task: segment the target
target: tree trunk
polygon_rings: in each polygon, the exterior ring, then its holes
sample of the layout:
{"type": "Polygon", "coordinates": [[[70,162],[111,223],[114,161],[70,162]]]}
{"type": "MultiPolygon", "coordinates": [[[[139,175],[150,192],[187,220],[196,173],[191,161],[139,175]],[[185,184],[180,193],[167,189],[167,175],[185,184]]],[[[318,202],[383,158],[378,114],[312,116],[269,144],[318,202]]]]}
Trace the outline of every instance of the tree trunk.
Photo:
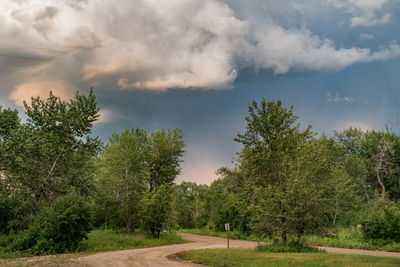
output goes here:
{"type": "Polygon", "coordinates": [[[287,244],[287,233],[286,229],[283,229],[281,235],[282,240],[282,244],[287,244]]]}
{"type": "Polygon", "coordinates": [[[378,169],[376,176],[377,174],[377,180],[381,188],[381,193],[383,199],[385,196],[385,187],[383,183],[380,178],[380,174],[378,169]]]}
{"type": "Polygon", "coordinates": [[[287,231],[285,225],[286,220],[285,218],[281,218],[282,227],[281,236],[282,240],[282,244],[287,244],[287,231]]]}

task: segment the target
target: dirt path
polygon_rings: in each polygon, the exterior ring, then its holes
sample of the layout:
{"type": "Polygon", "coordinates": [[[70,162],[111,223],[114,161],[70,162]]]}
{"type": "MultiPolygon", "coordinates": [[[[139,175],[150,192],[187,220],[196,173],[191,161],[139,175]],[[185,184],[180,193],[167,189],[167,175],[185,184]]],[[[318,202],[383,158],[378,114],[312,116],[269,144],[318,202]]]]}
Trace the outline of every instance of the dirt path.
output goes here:
{"type": "MultiPolygon", "coordinates": [[[[62,266],[71,267],[94,266],[115,266],[155,267],[161,266],[164,267],[201,266],[187,262],[179,261],[169,258],[169,256],[182,251],[211,248],[226,248],[226,239],[222,238],[213,237],[189,234],[178,234],[184,239],[192,242],[190,243],[150,248],[140,249],[124,250],[120,251],[100,253],[73,259],[67,259],[63,262],[51,263],[46,264],[46,261],[31,262],[30,266],[62,266]]],[[[330,253],[351,254],[400,257],[400,252],[389,252],[348,249],[325,247],[320,247],[330,253]]],[[[253,248],[256,246],[256,242],[236,240],[230,240],[230,247],[253,248]]]]}
{"type": "MultiPolygon", "coordinates": [[[[173,260],[167,257],[181,251],[211,248],[226,248],[226,239],[222,238],[188,234],[178,234],[184,239],[193,242],[185,244],[167,246],[151,248],[141,249],[102,253],[97,254],[80,258],[68,265],[71,266],[141,266],[152,267],[163,266],[167,267],[172,266],[176,267],[185,266],[200,266],[191,263],[173,260]]],[[[391,252],[375,251],[348,249],[321,247],[330,253],[351,254],[359,254],[381,256],[385,256],[400,257],[400,253],[391,252]]],[[[253,248],[258,244],[256,242],[237,240],[230,240],[230,247],[253,248]]]]}
{"type": "MultiPolygon", "coordinates": [[[[181,251],[211,248],[226,248],[226,239],[214,237],[186,234],[179,234],[182,238],[192,242],[190,243],[158,247],[151,248],[127,250],[112,252],[107,252],[79,258],[67,264],[66,266],[112,266],[119,267],[117,266],[154,267],[167,267],[171,266],[175,267],[188,266],[200,266],[191,263],[173,260],[167,257],[181,251]]],[[[257,245],[255,242],[236,240],[230,240],[230,247],[253,248],[257,245]]]]}
{"type": "Polygon", "coordinates": [[[383,256],[400,257],[400,252],[396,252],[376,251],[369,250],[351,249],[341,248],[327,247],[319,246],[318,248],[326,250],[328,253],[347,254],[357,254],[364,255],[379,256],[383,256]]]}

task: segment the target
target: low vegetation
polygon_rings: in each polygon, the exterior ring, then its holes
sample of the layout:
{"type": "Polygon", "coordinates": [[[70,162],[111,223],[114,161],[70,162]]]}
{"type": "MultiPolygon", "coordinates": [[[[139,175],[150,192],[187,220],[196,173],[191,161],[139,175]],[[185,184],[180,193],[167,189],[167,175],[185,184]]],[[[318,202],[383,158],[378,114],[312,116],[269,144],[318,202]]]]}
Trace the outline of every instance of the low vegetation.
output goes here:
{"type": "Polygon", "coordinates": [[[108,230],[96,230],[91,232],[88,236],[89,238],[81,243],[78,250],[87,253],[96,253],[100,252],[121,250],[128,249],[142,248],[160,246],[184,243],[187,242],[173,233],[162,233],[159,238],[153,238],[143,231],[137,231],[128,235],[122,231],[108,230]]]}
{"type": "MultiPolygon", "coordinates": [[[[185,243],[185,241],[174,233],[161,233],[159,238],[154,238],[144,231],[138,230],[130,234],[126,234],[122,228],[118,230],[92,230],[87,236],[88,238],[80,242],[76,250],[81,255],[110,251],[151,247],[185,243]]],[[[7,243],[4,239],[0,239],[0,259],[11,259],[21,257],[32,256],[38,254],[33,251],[25,251],[23,252],[19,250],[15,251],[10,249],[3,245],[7,243]]]]}
{"type": "Polygon", "coordinates": [[[186,251],[177,254],[178,257],[182,259],[209,266],[222,266],[226,267],[235,266],[235,267],[244,266],[301,266],[350,266],[354,267],[363,266],[380,266],[384,267],[395,266],[400,266],[400,258],[380,257],[357,255],[344,255],[321,253],[273,253],[261,252],[250,249],[207,249],[203,250],[186,251]]]}
{"type": "Polygon", "coordinates": [[[325,251],[323,250],[305,245],[300,245],[296,242],[291,241],[287,244],[269,244],[257,245],[256,250],[260,252],[281,253],[325,253],[325,251]]]}

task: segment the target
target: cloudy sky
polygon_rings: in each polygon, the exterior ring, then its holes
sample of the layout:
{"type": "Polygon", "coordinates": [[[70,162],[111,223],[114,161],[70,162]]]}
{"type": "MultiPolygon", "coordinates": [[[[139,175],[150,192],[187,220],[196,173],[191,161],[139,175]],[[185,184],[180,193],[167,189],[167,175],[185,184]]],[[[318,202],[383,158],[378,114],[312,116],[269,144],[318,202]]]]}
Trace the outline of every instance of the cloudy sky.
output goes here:
{"type": "Polygon", "coordinates": [[[72,97],[76,90],[86,92],[93,86],[101,108],[101,117],[93,132],[105,141],[112,132],[138,126],[150,130],[165,128],[181,128],[185,131],[186,150],[182,174],[178,180],[189,180],[208,184],[216,177],[215,170],[222,166],[229,166],[240,146],[233,141],[233,137],[244,129],[247,106],[252,99],[281,99],[286,106],[293,104],[303,126],[311,124],[316,132],[329,134],[353,126],[365,129],[384,129],[385,124],[400,130],[400,0],[188,0],[0,0],[0,106],[21,109],[22,102],[35,95],[46,96],[50,89],[65,100],[72,97]]]}

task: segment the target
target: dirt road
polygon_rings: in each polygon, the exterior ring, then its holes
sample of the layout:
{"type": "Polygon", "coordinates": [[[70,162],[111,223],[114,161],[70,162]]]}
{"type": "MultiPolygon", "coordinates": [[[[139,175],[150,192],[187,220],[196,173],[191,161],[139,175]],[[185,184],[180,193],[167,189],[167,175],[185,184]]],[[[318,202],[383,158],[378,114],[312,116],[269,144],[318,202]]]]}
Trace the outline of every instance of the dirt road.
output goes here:
{"type": "MultiPolygon", "coordinates": [[[[191,243],[167,246],[142,249],[129,250],[101,253],[80,258],[67,265],[70,266],[138,266],[155,267],[160,266],[167,267],[172,266],[176,267],[185,266],[200,266],[191,263],[173,260],[167,257],[181,251],[190,250],[212,248],[226,248],[226,239],[214,237],[186,234],[179,234],[184,240],[192,241],[191,243]]],[[[335,248],[321,247],[330,253],[351,254],[358,254],[382,256],[400,257],[400,253],[377,251],[347,249],[335,248]]],[[[230,240],[230,247],[253,248],[256,246],[256,242],[236,240],[230,240]]]]}
{"type": "MultiPolygon", "coordinates": [[[[0,262],[0,266],[64,266],[69,267],[98,266],[115,266],[155,267],[160,266],[164,267],[201,266],[194,264],[169,258],[169,256],[182,251],[211,248],[226,248],[226,239],[214,237],[186,234],[178,234],[184,239],[190,241],[190,243],[150,248],[126,250],[111,252],[100,253],[88,256],[77,258],[72,258],[67,256],[56,261],[51,260],[56,256],[47,256],[28,258],[25,260],[19,260],[11,262],[0,262]]],[[[348,249],[324,247],[320,247],[330,253],[353,254],[400,257],[400,252],[395,252],[372,251],[364,250],[348,249]]],[[[230,240],[230,247],[253,248],[256,246],[256,242],[236,240],[230,240]]]]}
{"type": "MultiPolygon", "coordinates": [[[[129,250],[101,253],[76,259],[72,262],[68,263],[67,266],[111,266],[120,267],[124,266],[147,267],[167,267],[171,266],[175,267],[188,266],[200,266],[191,263],[173,260],[167,257],[181,251],[211,248],[226,248],[226,239],[221,238],[187,234],[178,234],[184,239],[193,242],[184,244],[166,246],[150,248],[129,250]]],[[[256,246],[256,242],[236,240],[230,240],[230,247],[253,248],[256,246]]]]}

